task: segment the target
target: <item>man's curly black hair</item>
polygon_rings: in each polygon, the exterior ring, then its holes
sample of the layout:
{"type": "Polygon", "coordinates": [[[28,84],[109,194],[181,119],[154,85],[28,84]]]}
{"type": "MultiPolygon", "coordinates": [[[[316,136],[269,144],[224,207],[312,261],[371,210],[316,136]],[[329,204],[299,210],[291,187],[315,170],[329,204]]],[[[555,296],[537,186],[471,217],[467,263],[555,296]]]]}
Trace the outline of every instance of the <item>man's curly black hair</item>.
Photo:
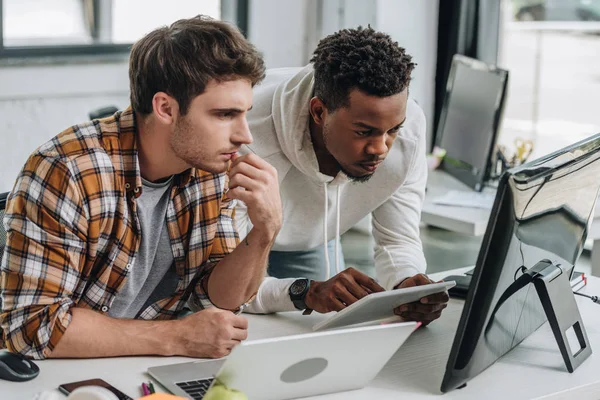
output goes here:
{"type": "Polygon", "coordinates": [[[326,37],[320,41],[311,59],[315,73],[314,95],[320,98],[330,111],[334,111],[340,107],[348,106],[350,90],[356,88],[370,95],[381,97],[386,97],[400,93],[409,85],[411,73],[417,64],[412,62],[412,57],[387,34],[376,31],[370,27],[364,28],[360,26],[356,29],[344,29],[326,37]]]}

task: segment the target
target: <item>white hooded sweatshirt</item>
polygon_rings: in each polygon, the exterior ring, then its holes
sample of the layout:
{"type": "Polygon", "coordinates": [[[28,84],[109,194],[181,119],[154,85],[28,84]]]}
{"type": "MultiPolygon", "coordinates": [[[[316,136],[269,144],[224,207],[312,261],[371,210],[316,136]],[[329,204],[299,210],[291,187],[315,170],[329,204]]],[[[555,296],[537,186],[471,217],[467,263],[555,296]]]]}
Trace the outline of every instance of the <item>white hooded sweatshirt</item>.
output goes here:
{"type": "MultiPolygon", "coordinates": [[[[283,224],[272,249],[279,251],[301,251],[323,246],[348,230],[368,214],[372,214],[372,231],[375,241],[375,263],[377,280],[388,291],[406,278],[425,271],[426,266],[419,234],[420,214],[427,180],[426,151],[426,124],[423,112],[411,98],[408,102],[406,120],[399,132],[387,156],[369,181],[362,183],[351,182],[342,171],[334,178],[320,173],[309,130],[309,102],[313,95],[313,68],[309,65],[303,68],[269,69],[265,80],[254,89],[253,108],[247,116],[254,141],[241,152],[253,151],[277,169],[283,208],[283,224]]],[[[277,279],[267,276],[247,311],[253,313],[265,313],[296,310],[289,297],[288,290],[294,279],[277,279]]],[[[236,221],[241,239],[252,229],[244,204],[240,202],[236,211],[236,221]]],[[[323,280],[328,279],[329,265],[323,265],[323,280]]],[[[336,249],[336,271],[338,262],[336,249]]]]}

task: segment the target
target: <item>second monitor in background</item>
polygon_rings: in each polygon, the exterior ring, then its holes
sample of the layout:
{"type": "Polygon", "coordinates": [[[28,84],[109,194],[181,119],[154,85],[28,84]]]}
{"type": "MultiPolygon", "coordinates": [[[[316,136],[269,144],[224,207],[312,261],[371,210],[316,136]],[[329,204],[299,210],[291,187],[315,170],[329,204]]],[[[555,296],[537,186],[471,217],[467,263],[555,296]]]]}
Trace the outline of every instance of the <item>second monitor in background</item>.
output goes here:
{"type": "Polygon", "coordinates": [[[488,64],[460,55],[455,55],[453,59],[437,131],[437,147],[447,150],[441,168],[477,191],[481,190],[485,181],[490,177],[491,161],[505,100],[509,72],[488,64]]]}

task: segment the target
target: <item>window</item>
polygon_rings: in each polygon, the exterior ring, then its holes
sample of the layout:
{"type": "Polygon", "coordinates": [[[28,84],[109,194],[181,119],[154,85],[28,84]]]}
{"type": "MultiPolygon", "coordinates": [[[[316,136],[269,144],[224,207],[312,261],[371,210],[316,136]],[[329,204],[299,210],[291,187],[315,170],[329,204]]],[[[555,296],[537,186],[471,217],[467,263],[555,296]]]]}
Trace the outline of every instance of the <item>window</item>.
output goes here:
{"type": "Polygon", "coordinates": [[[111,24],[111,38],[114,43],[132,43],[157,27],[165,24],[170,23],[182,18],[188,18],[200,14],[208,15],[214,18],[221,19],[220,0],[179,0],[167,3],[163,0],[113,0],[113,8],[111,24]],[[139,13],[143,9],[143,18],[131,18],[139,13]]]}
{"type": "Polygon", "coordinates": [[[600,17],[600,0],[506,0],[505,18],[501,41],[500,64],[510,71],[509,91],[499,143],[506,146],[510,155],[514,150],[514,143],[517,138],[533,141],[534,149],[531,158],[543,155],[575,142],[600,131],[600,114],[598,110],[600,99],[600,17]]]}
{"type": "Polygon", "coordinates": [[[169,24],[180,18],[187,18],[200,14],[210,15],[215,18],[221,18],[221,0],[179,0],[169,3],[162,0],[54,0],[50,1],[28,0],[0,0],[0,57],[18,57],[87,54],[127,53],[131,44],[156,27],[169,24]]]}

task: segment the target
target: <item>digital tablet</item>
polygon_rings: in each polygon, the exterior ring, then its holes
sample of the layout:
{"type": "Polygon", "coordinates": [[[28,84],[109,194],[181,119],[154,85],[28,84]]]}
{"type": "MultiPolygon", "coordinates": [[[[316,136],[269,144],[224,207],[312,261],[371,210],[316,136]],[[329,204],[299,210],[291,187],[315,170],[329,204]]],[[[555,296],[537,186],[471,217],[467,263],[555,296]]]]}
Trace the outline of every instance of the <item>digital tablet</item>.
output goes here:
{"type": "Polygon", "coordinates": [[[313,326],[313,331],[317,331],[335,328],[388,318],[394,316],[393,310],[397,307],[401,305],[417,301],[422,298],[440,292],[446,291],[455,285],[455,281],[449,281],[405,288],[369,294],[355,303],[326,319],[318,323],[313,326]]]}

